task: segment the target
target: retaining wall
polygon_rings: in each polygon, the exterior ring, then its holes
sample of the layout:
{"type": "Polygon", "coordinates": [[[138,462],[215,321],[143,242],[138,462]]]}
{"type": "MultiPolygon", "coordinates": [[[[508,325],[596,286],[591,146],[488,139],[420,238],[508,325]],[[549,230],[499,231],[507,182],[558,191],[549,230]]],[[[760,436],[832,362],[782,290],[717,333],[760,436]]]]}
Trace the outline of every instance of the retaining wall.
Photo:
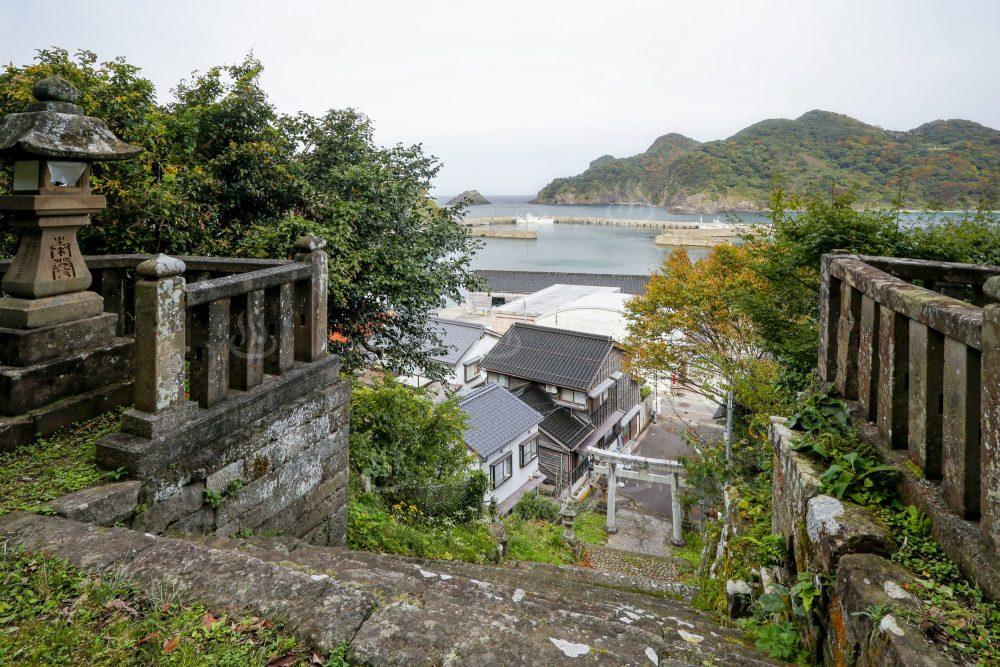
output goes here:
{"type": "Polygon", "coordinates": [[[130,494],[123,494],[120,487],[98,487],[59,500],[56,511],[78,520],[81,503],[89,511],[115,488],[121,502],[95,523],[120,522],[142,531],[158,534],[176,532],[229,535],[255,533],[292,535],[323,545],[343,544],[346,535],[348,466],[349,383],[339,378],[339,361],[333,356],[326,361],[299,368],[279,377],[268,377],[262,384],[201,413],[195,419],[151,440],[120,432],[98,442],[98,461],[107,468],[123,468],[134,481],[130,494]],[[131,502],[136,504],[130,514],[124,506],[131,502]]]}

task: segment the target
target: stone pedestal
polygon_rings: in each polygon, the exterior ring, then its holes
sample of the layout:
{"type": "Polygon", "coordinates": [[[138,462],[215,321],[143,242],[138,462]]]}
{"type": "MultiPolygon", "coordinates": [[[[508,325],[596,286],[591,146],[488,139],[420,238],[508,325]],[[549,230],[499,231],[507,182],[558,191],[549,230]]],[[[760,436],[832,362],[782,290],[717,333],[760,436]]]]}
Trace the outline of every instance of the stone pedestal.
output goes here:
{"type": "Polygon", "coordinates": [[[56,325],[96,316],[103,312],[103,299],[94,292],[85,291],[40,298],[24,298],[10,297],[0,298],[0,326],[21,329],[33,329],[56,325]]]}
{"type": "Polygon", "coordinates": [[[34,329],[16,329],[0,328],[0,451],[10,451],[40,435],[47,435],[75,421],[92,417],[115,407],[132,401],[132,388],[134,345],[132,340],[114,337],[117,315],[102,314],[74,322],[34,329]]]}

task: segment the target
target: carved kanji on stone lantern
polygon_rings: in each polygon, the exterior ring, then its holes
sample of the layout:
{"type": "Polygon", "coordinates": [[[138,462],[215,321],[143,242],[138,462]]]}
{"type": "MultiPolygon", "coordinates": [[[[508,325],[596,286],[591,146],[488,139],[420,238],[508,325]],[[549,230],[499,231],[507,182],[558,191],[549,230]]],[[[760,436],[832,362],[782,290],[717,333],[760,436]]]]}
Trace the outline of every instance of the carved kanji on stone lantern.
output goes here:
{"type": "Polygon", "coordinates": [[[18,251],[0,286],[7,296],[0,299],[0,327],[30,329],[58,324],[98,315],[104,310],[100,295],[86,291],[91,283],[91,275],[81,255],[76,236],[78,229],[90,223],[90,215],[105,208],[105,198],[91,193],[89,179],[92,162],[128,159],[143,150],[117,138],[102,120],[84,115],[77,103],[80,94],[70,83],[57,76],[39,80],[32,90],[37,101],[26,112],[6,115],[0,122],[0,158],[12,160],[14,168],[13,194],[0,197],[0,210],[6,212],[19,236],[18,251]]]}

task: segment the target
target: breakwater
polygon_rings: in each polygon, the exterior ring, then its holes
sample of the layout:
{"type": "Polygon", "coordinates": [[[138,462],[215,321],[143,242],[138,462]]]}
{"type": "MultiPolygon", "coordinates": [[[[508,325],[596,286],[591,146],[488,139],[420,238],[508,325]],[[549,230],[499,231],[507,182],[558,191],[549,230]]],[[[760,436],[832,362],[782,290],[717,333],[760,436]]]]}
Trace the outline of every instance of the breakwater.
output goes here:
{"type": "MultiPolygon", "coordinates": [[[[573,224],[626,227],[636,227],[677,230],[689,230],[700,229],[697,222],[610,218],[587,216],[555,216],[553,221],[557,224],[573,224]]],[[[462,221],[463,225],[474,227],[494,225],[510,225],[514,220],[513,216],[468,217],[462,221]]]]}
{"type": "MultiPolygon", "coordinates": [[[[487,227],[479,226],[475,226],[470,230],[470,234],[475,237],[496,238],[531,239],[537,239],[538,235],[537,231],[521,229],[503,228],[492,229],[487,227]]],[[[513,227],[509,224],[508,227],[513,227]]]]}

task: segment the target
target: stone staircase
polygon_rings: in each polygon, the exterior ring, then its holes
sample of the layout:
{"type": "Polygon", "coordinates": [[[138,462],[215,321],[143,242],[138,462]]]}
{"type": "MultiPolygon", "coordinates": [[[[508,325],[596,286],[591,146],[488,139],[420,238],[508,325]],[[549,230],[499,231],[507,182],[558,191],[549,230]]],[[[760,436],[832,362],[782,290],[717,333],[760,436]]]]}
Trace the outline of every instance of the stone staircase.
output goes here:
{"type": "Polygon", "coordinates": [[[351,663],[376,665],[387,664],[538,665],[570,662],[634,665],[775,664],[759,652],[744,645],[738,632],[720,626],[682,600],[688,591],[682,586],[577,568],[521,563],[504,568],[448,561],[419,560],[331,547],[319,547],[289,538],[230,539],[208,536],[158,537],[124,529],[101,528],[60,518],[15,513],[0,517],[0,532],[5,540],[23,545],[29,552],[43,551],[91,571],[121,570],[144,587],[171,585],[184,597],[222,608],[239,608],[283,623],[324,651],[347,641],[351,663]]]}

